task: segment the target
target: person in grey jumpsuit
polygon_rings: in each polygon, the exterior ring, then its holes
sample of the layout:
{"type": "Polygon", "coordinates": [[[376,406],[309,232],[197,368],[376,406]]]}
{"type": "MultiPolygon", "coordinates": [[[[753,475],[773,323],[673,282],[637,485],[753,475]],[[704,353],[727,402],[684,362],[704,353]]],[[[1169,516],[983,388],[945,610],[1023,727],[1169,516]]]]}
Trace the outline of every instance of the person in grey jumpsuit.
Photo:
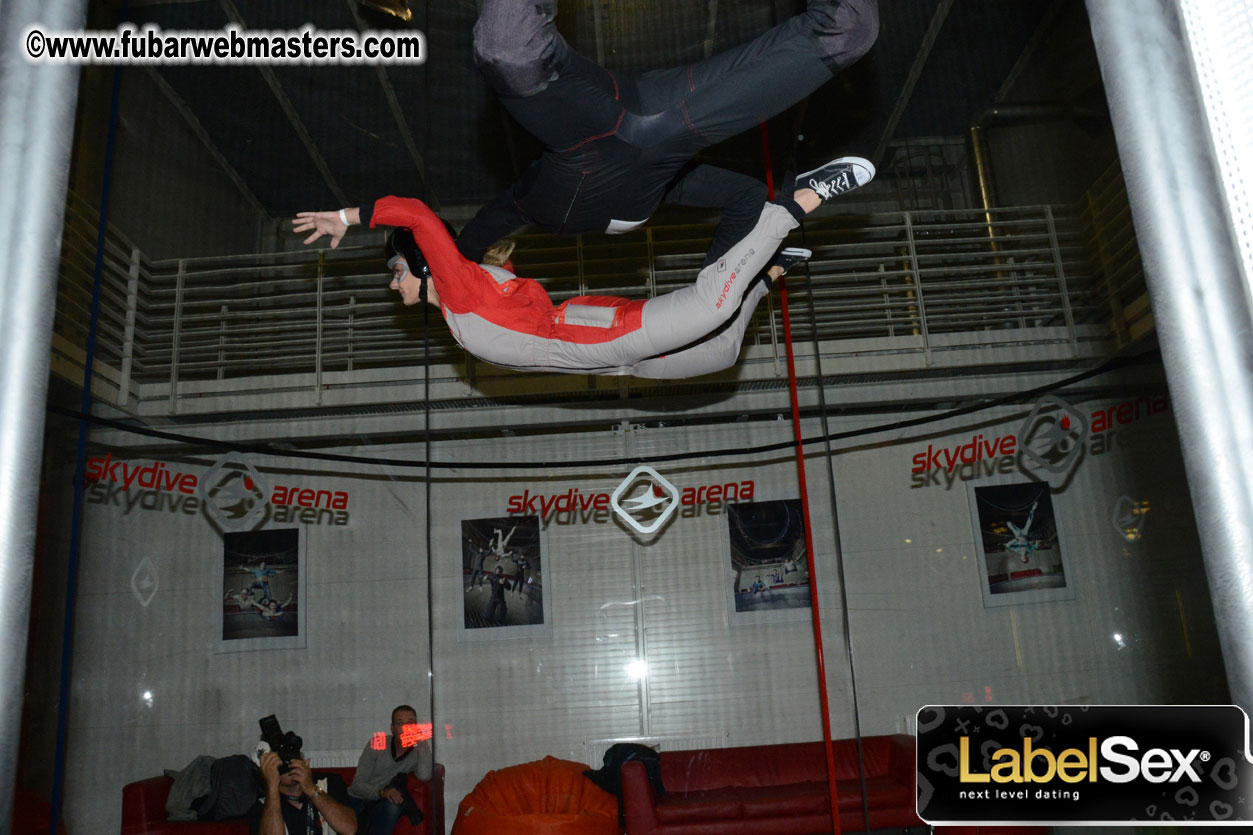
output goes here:
{"type": "MultiPolygon", "coordinates": [[[[392,285],[407,306],[424,300],[437,305],[457,342],[475,357],[498,366],[523,370],[590,374],[631,375],[647,378],[687,378],[728,368],[736,362],[751,313],[769,289],[767,281],[755,279],[766,267],[789,232],[826,199],[863,185],[873,177],[873,167],[865,160],[853,157],[834,160],[817,170],[793,195],[762,206],[755,226],[720,259],[701,270],[692,285],[649,299],[596,296],[577,297],[556,306],[538,281],[518,277],[500,267],[475,264],[462,257],[442,221],[420,199],[384,197],[369,205],[336,211],[300,212],[293,222],[297,233],[310,232],[305,244],[330,235],[334,247],[351,224],[399,226],[392,235],[399,253],[389,261],[393,271],[392,285]]],[[[772,277],[783,273],[779,266],[770,268],[772,277]]]]}

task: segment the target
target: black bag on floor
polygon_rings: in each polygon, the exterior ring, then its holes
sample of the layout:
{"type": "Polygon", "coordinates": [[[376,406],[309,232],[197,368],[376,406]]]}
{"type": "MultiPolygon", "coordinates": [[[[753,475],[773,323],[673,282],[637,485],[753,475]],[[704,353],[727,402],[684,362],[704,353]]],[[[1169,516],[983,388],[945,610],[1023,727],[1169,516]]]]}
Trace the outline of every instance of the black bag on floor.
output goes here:
{"type": "Polygon", "coordinates": [[[247,755],[238,754],[216,760],[210,770],[210,788],[208,794],[192,802],[192,807],[200,820],[221,820],[245,816],[261,797],[263,792],[262,776],[260,770],[247,755]]]}
{"type": "Polygon", "coordinates": [[[616,743],[609,748],[604,755],[602,768],[598,770],[586,770],[582,773],[602,789],[617,796],[619,808],[619,827],[625,827],[624,810],[621,786],[620,770],[625,763],[634,760],[640,761],[644,766],[648,779],[658,797],[664,796],[665,791],[661,776],[659,752],[649,746],[633,743],[616,743]]]}

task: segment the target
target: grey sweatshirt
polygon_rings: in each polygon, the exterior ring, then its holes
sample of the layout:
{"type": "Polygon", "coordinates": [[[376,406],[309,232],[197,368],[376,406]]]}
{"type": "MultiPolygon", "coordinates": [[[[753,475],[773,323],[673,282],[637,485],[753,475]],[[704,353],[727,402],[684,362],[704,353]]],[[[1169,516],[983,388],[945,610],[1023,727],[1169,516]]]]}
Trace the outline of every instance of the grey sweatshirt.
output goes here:
{"type": "Polygon", "coordinates": [[[389,784],[396,775],[404,773],[415,773],[423,782],[431,779],[433,768],[430,740],[422,740],[399,760],[392,759],[393,737],[388,734],[386,747],[382,750],[377,750],[368,742],[359,759],[353,781],[349,789],[349,794],[357,798],[371,800],[378,799],[380,791],[389,784]]]}

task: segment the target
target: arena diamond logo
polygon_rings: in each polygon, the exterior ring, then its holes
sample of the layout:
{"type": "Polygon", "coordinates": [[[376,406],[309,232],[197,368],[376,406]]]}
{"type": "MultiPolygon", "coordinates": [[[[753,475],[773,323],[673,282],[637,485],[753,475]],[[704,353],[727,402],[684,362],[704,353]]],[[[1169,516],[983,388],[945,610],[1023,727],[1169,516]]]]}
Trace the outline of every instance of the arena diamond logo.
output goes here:
{"type": "Polygon", "coordinates": [[[151,602],[159,587],[159,577],[155,566],[150,557],[145,556],[137,566],[131,578],[131,588],[136,598],[145,609],[151,602]]]}
{"type": "Polygon", "coordinates": [[[668,521],[680,505],[680,492],[674,485],[649,466],[642,465],[635,468],[615,489],[610,497],[610,504],[615,513],[636,531],[646,535],[655,533],[668,521]],[[621,498],[628,493],[633,493],[628,499],[621,498]]]}

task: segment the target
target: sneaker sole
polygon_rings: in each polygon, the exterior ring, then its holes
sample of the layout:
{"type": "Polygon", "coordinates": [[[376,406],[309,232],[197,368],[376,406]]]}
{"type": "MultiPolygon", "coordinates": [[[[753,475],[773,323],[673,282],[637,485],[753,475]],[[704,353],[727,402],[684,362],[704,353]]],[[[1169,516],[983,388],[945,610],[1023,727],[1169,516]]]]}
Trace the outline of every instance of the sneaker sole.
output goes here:
{"type": "Polygon", "coordinates": [[[796,247],[788,247],[779,251],[779,257],[783,262],[775,265],[782,267],[784,276],[794,267],[809,260],[812,256],[812,251],[806,248],[796,247]]]}

